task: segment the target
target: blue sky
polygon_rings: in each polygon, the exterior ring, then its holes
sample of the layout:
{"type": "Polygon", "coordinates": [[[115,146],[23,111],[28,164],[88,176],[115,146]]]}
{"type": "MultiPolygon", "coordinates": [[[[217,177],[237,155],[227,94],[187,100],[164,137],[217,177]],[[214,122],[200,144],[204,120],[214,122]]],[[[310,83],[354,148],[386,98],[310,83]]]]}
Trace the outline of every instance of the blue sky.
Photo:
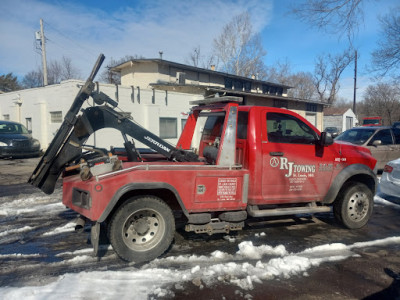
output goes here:
{"type": "MultiPolygon", "coordinates": [[[[149,58],[158,57],[158,52],[162,49],[164,59],[184,63],[193,47],[200,46],[202,54],[206,55],[210,51],[214,37],[218,36],[224,25],[234,16],[246,10],[251,14],[254,30],[261,33],[264,47],[267,52],[265,63],[270,66],[279,61],[287,60],[295,71],[313,71],[316,56],[321,54],[338,53],[346,47],[346,37],[342,38],[311,28],[288,13],[295,0],[236,0],[232,1],[212,0],[160,1],[124,0],[115,1],[105,0],[66,1],[58,0],[0,0],[0,35],[2,39],[0,46],[0,74],[11,72],[21,77],[41,64],[41,56],[35,48],[34,32],[39,30],[39,19],[43,17],[47,42],[47,60],[58,59],[64,56],[71,58],[74,64],[81,70],[82,76],[86,78],[99,53],[104,53],[108,59],[118,59],[126,55],[139,55],[149,58]]],[[[358,67],[359,96],[370,82],[366,66],[370,63],[371,53],[375,48],[380,32],[377,16],[383,16],[400,3],[396,0],[364,1],[365,21],[359,31],[354,43],[359,50],[360,57],[358,67]]],[[[340,95],[351,100],[353,92],[353,66],[350,66],[343,75],[340,95]]]]}

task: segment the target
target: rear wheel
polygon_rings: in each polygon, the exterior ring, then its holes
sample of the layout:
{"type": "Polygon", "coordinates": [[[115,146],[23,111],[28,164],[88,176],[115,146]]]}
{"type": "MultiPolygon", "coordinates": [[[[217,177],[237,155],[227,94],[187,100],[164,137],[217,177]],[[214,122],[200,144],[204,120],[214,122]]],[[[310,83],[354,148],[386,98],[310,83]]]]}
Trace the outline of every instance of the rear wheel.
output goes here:
{"type": "Polygon", "coordinates": [[[118,256],[124,260],[137,263],[149,261],[159,256],[166,251],[172,242],[175,230],[175,223],[172,211],[168,205],[159,198],[151,196],[142,196],[132,198],[122,205],[116,212],[112,218],[109,229],[109,235],[111,243],[118,256]]]}
{"type": "Polygon", "coordinates": [[[372,213],[373,207],[373,196],[371,191],[365,184],[352,182],[345,185],[340,193],[334,203],[334,214],[337,220],[341,223],[346,227],[350,229],[357,229],[363,227],[368,221],[372,213]]]}

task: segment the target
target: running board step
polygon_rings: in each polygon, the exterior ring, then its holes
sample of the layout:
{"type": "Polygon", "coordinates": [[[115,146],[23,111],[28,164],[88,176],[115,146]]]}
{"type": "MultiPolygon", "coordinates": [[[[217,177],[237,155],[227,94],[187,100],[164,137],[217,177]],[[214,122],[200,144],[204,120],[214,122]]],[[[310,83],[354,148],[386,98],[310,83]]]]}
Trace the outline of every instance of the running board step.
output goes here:
{"type": "Polygon", "coordinates": [[[325,212],[329,212],[331,211],[331,207],[327,206],[320,206],[312,205],[314,206],[296,207],[282,208],[266,209],[260,210],[257,205],[248,205],[247,210],[248,214],[253,217],[279,216],[299,214],[311,214],[325,212]]]}

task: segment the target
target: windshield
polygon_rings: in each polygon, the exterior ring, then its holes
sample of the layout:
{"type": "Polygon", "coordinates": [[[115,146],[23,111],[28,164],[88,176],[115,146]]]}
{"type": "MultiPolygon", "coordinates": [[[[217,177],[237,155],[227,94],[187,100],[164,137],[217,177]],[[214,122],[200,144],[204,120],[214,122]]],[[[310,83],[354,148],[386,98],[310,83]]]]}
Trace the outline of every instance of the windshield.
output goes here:
{"type": "Polygon", "coordinates": [[[336,127],[328,127],[324,130],[329,133],[333,133],[338,131],[336,127]]]}
{"type": "Polygon", "coordinates": [[[6,123],[0,122],[0,134],[27,134],[29,133],[25,126],[15,123],[6,123]]]}
{"type": "Polygon", "coordinates": [[[354,144],[361,145],[365,143],[374,133],[377,130],[373,129],[367,129],[363,130],[357,129],[351,129],[344,132],[338,136],[335,140],[337,140],[349,142],[354,144]]]}
{"type": "Polygon", "coordinates": [[[378,119],[365,119],[364,121],[363,119],[363,124],[366,125],[378,125],[380,124],[380,120],[378,119]]]}

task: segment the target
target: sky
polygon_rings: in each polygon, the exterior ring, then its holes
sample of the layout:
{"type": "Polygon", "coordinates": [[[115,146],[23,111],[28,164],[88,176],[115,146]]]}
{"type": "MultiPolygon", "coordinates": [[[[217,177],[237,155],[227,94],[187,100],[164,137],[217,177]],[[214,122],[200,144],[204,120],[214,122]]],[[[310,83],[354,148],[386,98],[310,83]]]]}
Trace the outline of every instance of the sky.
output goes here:
{"type": "MultiPolygon", "coordinates": [[[[185,63],[194,48],[200,46],[201,54],[205,56],[210,53],[213,41],[221,32],[224,25],[230,21],[232,17],[246,11],[250,12],[254,31],[261,34],[263,45],[267,53],[265,60],[266,66],[272,66],[278,62],[288,61],[294,72],[313,72],[316,56],[341,53],[347,46],[347,40],[310,27],[289,13],[293,4],[300,1],[288,0],[234,0],[230,1],[218,0],[188,0],[184,1],[170,0],[121,0],[117,1],[101,0],[68,0],[0,0],[0,36],[3,40],[0,44],[0,74],[12,73],[20,78],[41,65],[41,55],[36,45],[35,32],[40,30],[39,20],[43,18],[46,43],[47,61],[58,60],[64,56],[70,58],[75,66],[80,70],[82,78],[86,78],[100,53],[104,53],[106,57],[105,65],[112,59],[118,59],[128,55],[138,55],[147,58],[158,58],[161,50],[164,59],[181,63],[185,63]]],[[[393,8],[399,5],[397,0],[364,0],[364,20],[354,41],[360,56],[358,63],[358,95],[362,93],[371,82],[367,67],[371,59],[371,53],[376,47],[380,32],[378,17],[387,14],[393,8]]],[[[353,98],[354,65],[350,65],[344,73],[341,82],[340,96],[349,100],[353,98]]]]}

